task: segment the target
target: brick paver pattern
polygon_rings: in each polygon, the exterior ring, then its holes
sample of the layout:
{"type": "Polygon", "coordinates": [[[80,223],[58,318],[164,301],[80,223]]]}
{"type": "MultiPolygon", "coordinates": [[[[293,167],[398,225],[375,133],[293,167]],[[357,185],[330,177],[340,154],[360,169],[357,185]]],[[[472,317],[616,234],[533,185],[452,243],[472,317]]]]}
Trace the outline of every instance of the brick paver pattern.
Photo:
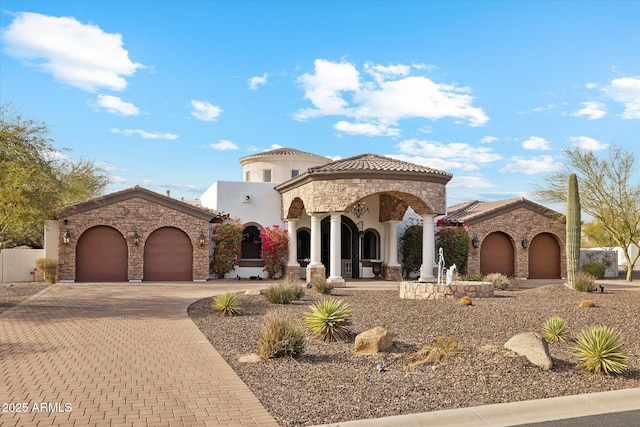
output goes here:
{"type": "Polygon", "coordinates": [[[276,426],[278,424],[187,316],[186,308],[194,301],[229,289],[220,289],[223,284],[207,283],[162,283],[78,284],[72,283],[54,285],[20,305],[0,314],[0,376],[1,426],[201,426],[276,426]]]}

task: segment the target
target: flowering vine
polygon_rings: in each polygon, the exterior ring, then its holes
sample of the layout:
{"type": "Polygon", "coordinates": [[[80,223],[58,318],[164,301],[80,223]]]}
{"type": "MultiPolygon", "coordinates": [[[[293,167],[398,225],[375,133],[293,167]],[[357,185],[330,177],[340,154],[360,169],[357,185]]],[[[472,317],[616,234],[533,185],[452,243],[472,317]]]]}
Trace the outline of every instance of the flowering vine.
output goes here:
{"type": "Polygon", "coordinates": [[[435,225],[438,229],[435,234],[436,240],[436,249],[442,248],[445,261],[445,267],[449,268],[451,265],[455,264],[458,271],[465,271],[468,255],[470,241],[466,223],[461,224],[440,219],[435,225]]]}
{"type": "Polygon", "coordinates": [[[266,227],[261,230],[260,237],[262,242],[261,251],[261,257],[264,261],[265,265],[264,270],[272,280],[277,274],[283,272],[285,261],[288,251],[288,235],[287,230],[280,229],[279,225],[274,225],[272,228],[266,227]]]}
{"type": "Polygon", "coordinates": [[[244,227],[241,221],[238,218],[228,221],[218,226],[214,230],[214,251],[210,266],[212,272],[219,278],[224,278],[225,274],[231,271],[238,265],[241,252],[241,248],[242,234],[244,227]]]}

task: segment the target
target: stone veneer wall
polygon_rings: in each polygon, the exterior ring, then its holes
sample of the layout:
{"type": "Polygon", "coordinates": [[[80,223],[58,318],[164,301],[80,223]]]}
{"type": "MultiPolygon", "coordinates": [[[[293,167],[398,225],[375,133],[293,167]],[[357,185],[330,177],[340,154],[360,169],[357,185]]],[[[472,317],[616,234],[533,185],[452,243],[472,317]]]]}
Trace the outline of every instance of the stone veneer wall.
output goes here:
{"type": "Polygon", "coordinates": [[[464,296],[468,296],[472,298],[487,298],[495,296],[493,283],[486,282],[455,281],[450,284],[440,284],[428,282],[411,282],[405,281],[400,284],[400,288],[399,295],[401,299],[416,299],[425,300],[448,299],[461,298],[464,296]]]}
{"type": "Polygon", "coordinates": [[[140,198],[133,198],[128,200],[105,205],[89,211],[66,217],[69,221],[68,225],[64,224],[63,220],[59,220],[59,279],[65,281],[75,281],[76,261],[76,246],[78,239],[87,229],[97,226],[109,226],[119,231],[125,238],[128,248],[128,280],[133,281],[143,280],[144,249],[146,238],[155,230],[162,227],[174,227],[184,231],[191,240],[193,248],[193,281],[207,280],[209,276],[209,254],[208,245],[201,247],[198,242],[198,238],[201,232],[208,234],[209,222],[204,220],[140,198]],[[72,235],[69,245],[64,245],[62,241],[62,235],[66,229],[72,235]],[[140,234],[140,241],[138,246],[133,244],[131,238],[135,230],[140,234]]]}
{"type": "MultiPolygon", "coordinates": [[[[468,232],[471,239],[476,233],[481,242],[490,234],[494,232],[502,232],[510,236],[514,243],[515,251],[514,261],[515,263],[514,270],[516,277],[527,278],[529,269],[529,249],[523,249],[520,243],[525,234],[531,243],[535,236],[541,233],[550,233],[555,237],[560,248],[560,268],[562,276],[566,276],[566,247],[565,224],[542,214],[526,208],[518,208],[500,215],[491,217],[481,222],[469,224],[468,232]]],[[[480,273],[480,254],[481,248],[473,248],[470,243],[467,265],[467,272],[471,274],[480,273]]]]}

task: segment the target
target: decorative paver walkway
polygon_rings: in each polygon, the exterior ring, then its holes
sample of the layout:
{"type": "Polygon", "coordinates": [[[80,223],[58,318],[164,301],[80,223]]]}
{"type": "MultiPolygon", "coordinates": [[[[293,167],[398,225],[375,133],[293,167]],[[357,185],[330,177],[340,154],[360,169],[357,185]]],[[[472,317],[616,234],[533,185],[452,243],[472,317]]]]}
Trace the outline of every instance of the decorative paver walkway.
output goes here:
{"type": "MultiPolygon", "coordinates": [[[[277,423],[187,316],[186,309],[193,301],[223,291],[223,284],[207,283],[121,283],[117,284],[56,284],[22,304],[0,315],[0,425],[6,426],[184,426],[277,426],[277,423]]],[[[245,287],[265,287],[255,283],[245,287]]]]}

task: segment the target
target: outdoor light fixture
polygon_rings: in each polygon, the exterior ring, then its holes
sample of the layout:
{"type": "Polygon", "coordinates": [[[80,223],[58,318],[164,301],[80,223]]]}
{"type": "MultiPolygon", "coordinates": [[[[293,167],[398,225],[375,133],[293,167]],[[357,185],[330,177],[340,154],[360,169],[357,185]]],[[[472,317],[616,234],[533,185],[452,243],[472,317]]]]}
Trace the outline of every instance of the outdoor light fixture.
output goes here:
{"type": "Polygon", "coordinates": [[[480,241],[477,235],[478,234],[475,234],[472,239],[471,241],[473,248],[476,248],[476,250],[479,246],[480,241]]]}
{"type": "Polygon", "coordinates": [[[360,218],[365,214],[369,212],[369,208],[365,206],[365,203],[360,200],[359,200],[352,209],[352,213],[359,219],[360,218]]]}
{"type": "Polygon", "coordinates": [[[198,242],[200,246],[204,246],[206,242],[206,238],[202,230],[198,238],[198,242]]]}
{"type": "Polygon", "coordinates": [[[63,241],[64,245],[68,245],[70,241],[70,234],[68,230],[63,234],[63,241]]]}
{"type": "Polygon", "coordinates": [[[360,221],[357,223],[357,227],[358,231],[360,237],[362,237],[364,233],[363,229],[364,229],[363,221],[360,221]]]}
{"type": "Polygon", "coordinates": [[[523,249],[527,249],[529,244],[529,240],[526,235],[525,235],[521,241],[521,242],[523,249]]]}
{"type": "Polygon", "coordinates": [[[140,236],[137,231],[138,230],[135,230],[132,236],[133,245],[138,246],[140,240],[140,236]]]}

